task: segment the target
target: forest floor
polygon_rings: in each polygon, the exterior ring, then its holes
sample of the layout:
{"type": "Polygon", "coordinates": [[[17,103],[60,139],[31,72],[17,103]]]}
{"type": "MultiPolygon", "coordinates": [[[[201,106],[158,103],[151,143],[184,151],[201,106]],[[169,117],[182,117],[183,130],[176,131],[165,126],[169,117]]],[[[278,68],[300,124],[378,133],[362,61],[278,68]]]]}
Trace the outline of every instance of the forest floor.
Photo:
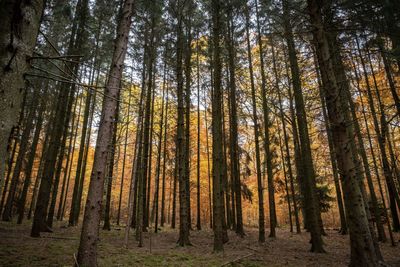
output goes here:
{"type": "MultiPolygon", "coordinates": [[[[334,230],[327,230],[327,235],[324,239],[327,253],[317,254],[309,252],[310,246],[308,233],[296,234],[290,233],[288,229],[278,229],[276,239],[267,238],[266,242],[262,244],[257,243],[258,231],[254,228],[245,229],[247,235],[243,238],[239,238],[234,232],[229,232],[229,242],[225,244],[223,253],[213,253],[213,235],[211,230],[192,231],[190,238],[192,246],[182,248],[176,245],[178,232],[167,227],[160,230],[158,234],[148,232],[144,234],[144,246],[139,249],[133,235],[134,231],[131,231],[130,244],[128,249],[124,248],[124,228],[115,226],[111,231],[100,230],[100,237],[98,257],[99,266],[255,266],[347,266],[349,262],[349,237],[340,235],[334,230]]],[[[30,222],[19,225],[4,222],[0,222],[0,266],[73,266],[75,254],[79,244],[80,227],[66,227],[66,222],[55,222],[54,233],[43,233],[41,238],[30,238],[30,222]]],[[[392,247],[388,242],[381,245],[382,253],[386,262],[391,266],[400,266],[400,246],[392,247]]],[[[396,241],[400,238],[400,234],[396,234],[396,241]]]]}

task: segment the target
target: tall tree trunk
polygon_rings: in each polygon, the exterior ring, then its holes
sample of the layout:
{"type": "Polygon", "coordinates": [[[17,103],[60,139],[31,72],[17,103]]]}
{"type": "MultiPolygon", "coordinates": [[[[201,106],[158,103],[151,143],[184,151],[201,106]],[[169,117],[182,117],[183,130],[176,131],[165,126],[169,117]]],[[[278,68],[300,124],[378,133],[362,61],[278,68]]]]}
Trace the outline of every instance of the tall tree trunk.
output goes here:
{"type": "Polygon", "coordinates": [[[109,97],[104,97],[102,112],[96,145],[93,166],[85,210],[76,266],[97,266],[97,245],[98,239],[102,200],[104,185],[105,168],[108,158],[109,145],[113,134],[113,126],[116,115],[118,97],[124,59],[126,54],[129,33],[133,8],[133,0],[126,0],[124,3],[121,17],[118,23],[118,27],[113,56],[110,67],[110,72],[105,91],[105,95],[109,97]]]}
{"type": "MultiPolygon", "coordinates": [[[[40,107],[38,111],[37,119],[35,125],[35,130],[29,152],[27,162],[24,173],[25,173],[25,178],[21,195],[18,201],[18,207],[17,209],[18,215],[17,224],[21,224],[24,216],[25,210],[26,200],[29,187],[31,182],[32,170],[34,162],[36,155],[37,146],[39,142],[40,134],[43,122],[43,118],[46,107],[46,103],[43,99],[40,104],[40,107]]],[[[46,100],[46,97],[42,98],[46,100]]],[[[45,93],[48,91],[46,89],[45,93]]]]}
{"type": "MultiPolygon", "coordinates": [[[[321,82],[320,74],[319,73],[319,69],[317,69],[317,76],[319,93],[320,99],[322,106],[322,111],[325,124],[325,130],[326,128],[328,142],[330,159],[332,168],[332,171],[334,182],[339,212],[341,227],[339,232],[344,235],[348,233],[346,216],[342,197],[342,190],[340,184],[339,176],[337,166],[331,129],[330,128],[328,114],[327,114],[325,98],[323,94],[323,90],[321,82]]],[[[317,62],[316,56],[314,56],[314,61],[317,68],[317,62]]]]}
{"type": "Polygon", "coordinates": [[[206,136],[206,144],[207,162],[207,166],[208,186],[208,191],[209,207],[209,211],[210,229],[214,228],[213,227],[213,214],[212,203],[211,184],[211,170],[209,144],[208,123],[207,116],[208,108],[207,110],[206,96],[205,98],[205,109],[204,113],[205,119],[204,117],[205,122],[206,136]]]}
{"type": "MultiPolygon", "coordinates": [[[[22,103],[25,87],[24,77],[30,66],[28,59],[32,54],[36,41],[42,14],[46,0],[21,1],[5,0],[0,2],[0,16],[2,20],[0,27],[0,104],[0,170],[2,174],[4,170],[6,162],[8,141],[13,128],[17,126],[18,116],[22,103]]],[[[4,177],[1,173],[0,178],[4,177]]]]}
{"type": "Polygon", "coordinates": [[[291,71],[294,96],[299,137],[299,150],[301,155],[302,175],[299,180],[302,193],[302,199],[304,200],[303,207],[305,214],[307,231],[308,229],[311,234],[311,251],[319,253],[324,252],[323,243],[321,236],[323,230],[320,209],[320,205],[316,187],[315,174],[312,157],[305,106],[302,91],[299,66],[298,65],[296,51],[290,18],[288,3],[286,0],[283,0],[283,4],[285,15],[284,25],[285,37],[288,48],[290,67],[291,71]]]}
{"type": "MultiPolygon", "coordinates": [[[[265,158],[267,171],[268,189],[269,206],[270,224],[270,232],[269,237],[276,237],[276,229],[277,223],[275,201],[275,193],[273,172],[272,155],[271,151],[270,130],[269,107],[267,102],[267,98],[266,79],[264,67],[264,55],[261,32],[260,22],[258,8],[258,0],[255,4],[256,6],[257,30],[257,34],[259,51],[260,69],[261,75],[262,103],[264,119],[265,151],[265,158]]],[[[280,90],[278,77],[279,76],[275,75],[275,84],[276,90],[280,90]]],[[[277,71],[275,57],[273,57],[273,65],[274,73],[277,74],[277,71]]]]}
{"type": "MultiPolygon", "coordinates": [[[[386,201],[383,192],[379,171],[376,160],[374,149],[372,144],[372,140],[366,115],[366,108],[364,104],[360,88],[358,87],[357,86],[358,93],[360,96],[361,108],[367,134],[367,139],[369,143],[371,157],[373,162],[374,170],[377,181],[381,199],[383,207],[384,213],[384,215],[387,219],[388,230],[391,241],[392,246],[395,246],[395,243],[391,226],[388,209],[387,208],[386,201]]],[[[375,76],[373,73],[373,77],[375,76]]]]}
{"type": "MultiPolygon", "coordinates": [[[[82,102],[83,98],[80,98],[78,106],[78,112],[76,112],[76,106],[75,109],[74,116],[78,117],[75,120],[76,127],[72,127],[72,129],[75,128],[73,136],[73,141],[72,146],[71,157],[70,161],[71,163],[69,167],[67,181],[64,197],[62,201],[62,207],[60,217],[61,215],[60,220],[63,220],[65,212],[67,196],[69,191],[69,186],[72,173],[72,164],[73,166],[75,152],[76,142],[78,138],[78,126],[80,122],[81,113],[82,109],[82,102]]],[[[95,94],[93,98],[94,99],[92,109],[91,118],[93,118],[94,107],[96,96],[95,94]]],[[[89,128],[89,137],[90,135],[90,126],[89,128]]]]}
{"type": "Polygon", "coordinates": [[[80,201],[78,200],[81,180],[81,178],[85,175],[81,174],[85,172],[85,168],[82,167],[84,158],[85,147],[87,135],[88,124],[90,112],[91,102],[91,98],[92,96],[90,92],[87,92],[86,96],[85,109],[83,115],[83,122],[81,136],[80,141],[80,145],[77,164],[73,191],[71,207],[69,217],[69,226],[76,226],[78,222],[76,219],[79,215],[78,210],[78,206],[80,206],[80,201]]]}
{"type": "Polygon", "coordinates": [[[176,161],[177,175],[179,183],[179,235],[178,244],[181,246],[190,245],[189,236],[189,228],[188,213],[189,209],[187,200],[188,194],[188,184],[186,179],[188,179],[186,170],[188,158],[185,154],[186,148],[185,131],[184,89],[183,66],[184,35],[183,30],[183,12],[184,4],[182,1],[178,1],[176,8],[178,9],[177,21],[177,30],[176,53],[177,61],[176,65],[177,93],[177,148],[177,159],[176,161]]]}
{"type": "Polygon", "coordinates": [[[20,174],[22,170],[23,161],[25,160],[25,155],[28,148],[28,144],[30,135],[33,128],[33,123],[36,116],[37,111],[37,107],[39,103],[39,88],[35,88],[32,97],[32,101],[29,107],[29,111],[21,138],[21,140],[12,176],[9,191],[4,210],[2,216],[2,221],[10,221],[12,217],[12,210],[16,202],[15,200],[17,187],[20,182],[20,174]]]}
{"type": "Polygon", "coordinates": [[[235,63],[236,59],[236,53],[234,37],[235,29],[234,21],[232,17],[232,13],[230,9],[228,9],[228,33],[227,40],[228,51],[229,81],[229,86],[230,122],[230,136],[231,180],[233,184],[235,200],[235,212],[236,216],[235,220],[236,227],[235,232],[243,238],[244,234],[242,212],[241,191],[240,170],[238,136],[238,124],[236,90],[236,77],[235,73],[236,69],[235,63]]]}
{"type": "MultiPolygon", "coordinates": [[[[63,200],[65,195],[67,194],[68,190],[66,190],[66,186],[67,182],[69,188],[69,181],[68,177],[70,176],[70,168],[71,170],[73,156],[70,154],[74,152],[73,141],[74,143],[76,139],[74,133],[75,132],[76,132],[77,127],[75,127],[76,122],[80,120],[78,119],[80,118],[76,119],[76,111],[75,113],[78,103],[78,97],[75,97],[74,111],[72,117],[71,131],[69,141],[68,151],[67,156],[66,163],[63,180],[60,199],[57,214],[57,219],[61,221],[61,215],[63,207],[63,200]]],[[[79,103],[81,102],[80,100],[79,103]]]]}
{"type": "Polygon", "coordinates": [[[350,234],[351,248],[351,259],[350,266],[378,266],[378,253],[375,248],[372,234],[369,227],[364,201],[357,172],[357,165],[355,155],[354,135],[350,119],[350,114],[346,99],[346,93],[349,89],[347,81],[339,79],[341,75],[337,73],[338,69],[343,67],[339,53],[340,50],[332,40],[331,33],[326,31],[326,26],[322,14],[320,3],[315,0],[308,0],[308,9],[313,29],[313,34],[321,75],[331,129],[334,142],[334,147],[339,170],[342,175],[342,179],[349,230],[350,234]]]}
{"type": "Polygon", "coordinates": [[[222,77],[221,50],[220,37],[221,23],[221,16],[222,2],[219,0],[212,0],[211,4],[212,24],[212,46],[213,58],[212,67],[213,73],[212,108],[212,135],[213,133],[212,144],[213,151],[212,158],[213,194],[213,220],[214,242],[214,251],[218,252],[223,250],[224,236],[224,224],[223,201],[223,190],[222,185],[223,175],[223,151],[222,142],[223,138],[222,133],[222,77]]]}
{"type": "MultiPolygon", "coordinates": [[[[264,196],[262,180],[261,165],[260,153],[259,136],[259,130],[257,110],[255,82],[254,81],[253,67],[251,51],[250,36],[249,29],[250,25],[249,8],[250,7],[246,6],[246,32],[247,54],[248,62],[250,79],[251,87],[252,109],[252,118],[254,125],[255,152],[256,156],[256,167],[257,183],[258,199],[259,233],[258,242],[265,242],[265,230],[264,207],[264,196]]],[[[271,232],[275,225],[273,224],[269,226],[271,227],[271,232]]]]}
{"type": "MultiPolygon", "coordinates": [[[[295,191],[293,174],[289,144],[287,132],[286,127],[286,123],[284,111],[283,109],[281,91],[277,90],[279,106],[279,115],[281,122],[283,131],[283,135],[285,146],[285,151],[286,155],[285,158],[287,162],[287,169],[289,177],[291,194],[293,203],[294,212],[296,227],[296,233],[301,233],[301,228],[299,218],[297,202],[295,191]]],[[[293,127],[293,133],[296,144],[297,136],[297,128],[298,127],[293,127]]],[[[290,97],[290,104],[292,104],[292,97],[290,97]]],[[[294,126],[295,126],[295,120],[292,121],[293,125],[294,126]]],[[[290,92],[290,87],[289,90],[290,92]]]]}
{"type": "MultiPolygon", "coordinates": [[[[385,116],[381,116],[381,128],[379,125],[377,114],[370,84],[366,72],[365,63],[360,53],[360,58],[363,69],[367,92],[369,106],[373,120],[374,127],[377,138],[379,149],[380,150],[383,169],[388,189],[390,200],[390,207],[393,220],[393,225],[395,232],[400,226],[399,221],[397,213],[396,201],[399,206],[400,204],[400,200],[399,195],[396,191],[396,187],[394,181],[393,176],[387,154],[386,147],[386,138],[387,124],[385,116]]],[[[360,49],[358,44],[359,51],[360,49]]]]}
{"type": "MultiPolygon", "coordinates": [[[[166,78],[167,72],[166,61],[164,65],[164,70],[162,90],[161,115],[160,113],[159,131],[158,136],[159,136],[158,145],[157,161],[156,166],[155,184],[155,188],[152,212],[152,222],[155,215],[155,233],[159,232],[158,231],[158,221],[159,199],[159,181],[161,169],[162,168],[161,163],[162,144],[163,136],[164,111],[164,102],[165,94],[169,95],[168,94],[168,91],[169,87],[165,88],[166,86],[166,78]]],[[[165,161],[165,157],[164,156],[163,161],[165,161]]]]}
{"type": "MultiPolygon", "coordinates": [[[[41,231],[50,230],[45,222],[54,175],[54,171],[57,158],[60,152],[60,148],[62,145],[62,137],[64,130],[65,120],[69,119],[70,110],[72,106],[73,97],[76,89],[74,84],[62,83],[60,89],[60,94],[56,105],[56,109],[54,117],[54,125],[50,135],[48,151],[47,151],[38,196],[31,233],[31,237],[39,237],[41,231]],[[68,104],[65,105],[66,98],[68,104]]],[[[68,54],[73,54],[81,52],[85,39],[84,32],[86,27],[88,14],[88,0],[83,0],[77,2],[77,13],[74,19],[73,27],[68,50],[68,54]],[[76,26],[76,38],[74,33],[75,31],[74,26],[76,26]]],[[[71,69],[73,76],[77,77],[79,66],[79,62],[74,62],[65,68],[71,69]]]]}
{"type": "Polygon", "coordinates": [[[201,149],[200,142],[200,136],[201,138],[200,131],[200,77],[200,66],[199,55],[200,51],[199,42],[199,35],[197,36],[196,49],[196,60],[197,82],[197,167],[196,171],[197,177],[197,207],[196,226],[197,230],[201,230],[201,200],[200,198],[201,194],[200,173],[200,165],[201,167],[200,154],[201,149]]]}
{"type": "MultiPolygon", "coordinates": [[[[162,179],[162,184],[161,205],[161,218],[160,223],[161,227],[163,227],[165,222],[165,203],[166,199],[165,195],[166,187],[166,163],[168,158],[167,149],[167,145],[168,123],[168,119],[169,111],[168,113],[169,107],[169,96],[168,91],[166,95],[165,114],[165,126],[164,133],[163,154],[163,164],[162,169],[163,167],[162,174],[163,172],[162,179]]],[[[170,191],[171,191],[171,186],[169,187],[170,191]]]]}
{"type": "MultiPolygon", "coordinates": [[[[116,112],[114,124],[113,135],[110,145],[109,157],[108,162],[107,170],[108,172],[107,183],[106,200],[104,214],[104,221],[103,230],[107,230],[110,231],[111,229],[110,217],[111,209],[111,203],[112,187],[114,172],[114,161],[116,148],[117,138],[117,134],[119,115],[119,103],[118,103],[116,108],[116,112]]],[[[118,93],[118,102],[120,98],[120,93],[118,93]]]]}
{"type": "Polygon", "coordinates": [[[283,147],[282,143],[282,139],[280,133],[280,128],[278,131],[279,141],[279,145],[282,162],[283,171],[284,177],[284,181],[286,197],[286,201],[288,205],[289,222],[290,226],[290,232],[293,232],[292,210],[291,206],[291,202],[290,198],[288,177],[286,168],[285,164],[283,147]]]}
{"type": "MultiPolygon", "coordinates": [[[[185,105],[185,130],[184,128],[185,136],[185,174],[185,178],[186,186],[185,185],[186,192],[187,210],[188,216],[187,214],[188,225],[189,229],[192,229],[191,222],[191,214],[190,191],[190,165],[191,161],[190,136],[190,123],[191,101],[190,97],[191,93],[191,86],[192,82],[191,77],[191,73],[192,41],[191,17],[190,16],[185,20],[186,30],[186,37],[184,61],[185,69],[184,68],[185,80],[184,91],[185,105]]],[[[192,10],[192,1],[189,1],[187,5],[189,10],[192,10]]]]}

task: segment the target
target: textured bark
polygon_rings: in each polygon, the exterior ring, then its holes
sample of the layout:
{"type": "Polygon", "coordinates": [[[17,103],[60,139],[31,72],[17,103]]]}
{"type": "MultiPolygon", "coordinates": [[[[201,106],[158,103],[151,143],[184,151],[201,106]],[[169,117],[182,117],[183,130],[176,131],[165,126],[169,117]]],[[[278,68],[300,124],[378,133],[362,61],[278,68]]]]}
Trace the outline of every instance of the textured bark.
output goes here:
{"type": "Polygon", "coordinates": [[[126,0],[123,6],[122,13],[118,25],[117,35],[109,74],[109,78],[106,85],[105,95],[109,97],[104,97],[99,129],[96,145],[92,172],[86,204],[76,266],[97,266],[97,246],[101,214],[102,198],[104,186],[105,169],[108,158],[109,145],[113,134],[113,126],[115,122],[116,112],[118,103],[117,102],[119,91],[123,65],[126,53],[130,27],[131,26],[133,9],[133,0],[126,0]]]}
{"type": "MultiPolygon", "coordinates": [[[[342,197],[342,189],[341,189],[339,177],[335,155],[332,133],[330,129],[329,120],[326,108],[326,104],[325,100],[318,70],[317,71],[318,78],[319,86],[318,84],[319,89],[319,93],[320,99],[322,106],[322,110],[325,124],[325,128],[327,132],[327,136],[329,149],[330,159],[332,167],[332,172],[334,180],[335,187],[338,206],[341,225],[340,231],[339,232],[344,235],[348,233],[346,216],[342,197]]],[[[317,64],[317,60],[315,63],[317,64]]]]}
{"type": "Polygon", "coordinates": [[[8,140],[13,128],[17,126],[19,112],[21,107],[25,86],[24,76],[29,69],[29,58],[32,54],[35,45],[45,1],[44,0],[22,1],[5,0],[0,2],[0,16],[2,20],[0,27],[0,111],[0,170],[4,170],[8,151],[7,150],[8,140]]]}
{"type": "MultiPolygon", "coordinates": [[[[364,172],[367,179],[368,186],[369,188],[372,207],[378,232],[378,237],[379,241],[386,242],[386,237],[381,218],[381,213],[379,208],[374,186],[372,179],[371,172],[369,167],[369,163],[367,157],[360,127],[356,114],[355,105],[351,97],[350,92],[348,92],[347,96],[349,100],[350,107],[354,123],[354,128],[358,141],[359,149],[358,149],[362,159],[364,167],[364,172]]],[[[359,54],[364,73],[364,77],[366,78],[367,90],[371,91],[365,67],[365,63],[363,58],[361,54],[359,54]]],[[[359,86],[359,78],[357,72],[356,73],[357,86],[359,86]]],[[[361,53],[359,45],[356,39],[359,53],[361,53]]]]}
{"type": "Polygon", "coordinates": [[[212,109],[212,135],[213,133],[212,144],[213,151],[212,155],[213,197],[213,220],[214,242],[214,251],[218,252],[223,250],[224,236],[224,224],[223,201],[223,191],[222,187],[223,173],[223,151],[222,142],[223,138],[222,133],[222,78],[222,72],[220,38],[221,33],[220,32],[222,23],[221,20],[221,7],[223,3],[219,0],[212,0],[211,4],[212,24],[212,45],[213,59],[212,64],[213,72],[212,109]]]}
{"type": "Polygon", "coordinates": [[[369,228],[365,205],[359,180],[357,176],[357,159],[353,157],[356,155],[354,141],[354,135],[351,122],[349,123],[350,117],[350,113],[346,98],[346,93],[349,89],[347,81],[339,79],[341,75],[337,70],[342,67],[342,62],[338,62],[338,54],[340,50],[332,40],[331,32],[327,32],[321,9],[321,3],[315,0],[308,0],[308,9],[313,29],[313,34],[321,75],[328,113],[336,155],[339,170],[342,175],[342,181],[350,235],[351,247],[351,259],[350,266],[378,266],[378,256],[374,244],[373,237],[369,228]]]}
{"type": "MultiPolygon", "coordinates": [[[[108,159],[107,172],[108,170],[107,179],[107,183],[106,200],[104,214],[104,221],[103,230],[107,230],[110,231],[111,229],[110,216],[111,218],[111,205],[112,187],[114,172],[114,165],[115,161],[114,160],[116,152],[117,134],[118,125],[119,111],[119,104],[117,104],[115,119],[113,127],[114,127],[113,132],[113,136],[110,145],[110,149],[108,159]]],[[[120,98],[120,93],[118,93],[118,102],[120,98]]]]}

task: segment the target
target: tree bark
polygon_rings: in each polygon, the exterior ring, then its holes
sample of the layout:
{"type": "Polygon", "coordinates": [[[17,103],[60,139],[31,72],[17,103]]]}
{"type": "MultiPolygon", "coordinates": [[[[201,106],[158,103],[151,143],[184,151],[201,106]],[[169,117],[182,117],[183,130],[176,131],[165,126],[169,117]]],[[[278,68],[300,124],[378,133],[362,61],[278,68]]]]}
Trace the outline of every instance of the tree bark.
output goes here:
{"type": "Polygon", "coordinates": [[[299,141],[299,151],[301,155],[302,175],[299,180],[302,193],[303,204],[303,208],[305,212],[305,216],[306,228],[311,232],[311,251],[319,253],[324,252],[323,243],[321,236],[323,230],[320,209],[320,205],[316,187],[315,174],[311,150],[305,106],[303,97],[300,76],[300,72],[297,60],[296,51],[287,0],[283,0],[283,3],[285,15],[284,25],[285,37],[288,48],[290,67],[292,76],[292,80],[295,103],[297,126],[298,124],[299,141]]]}
{"type": "Polygon", "coordinates": [[[4,0],[0,2],[0,16],[2,20],[0,27],[0,119],[0,171],[4,171],[6,162],[8,141],[13,128],[17,126],[19,112],[22,104],[23,95],[25,90],[25,83],[24,76],[30,68],[29,59],[33,51],[38,33],[42,14],[45,4],[45,0],[23,1],[4,0]]]}
{"type": "Polygon", "coordinates": [[[133,6],[134,0],[126,0],[123,6],[122,14],[118,23],[117,35],[108,79],[106,87],[97,141],[96,146],[92,171],[85,211],[76,266],[97,266],[97,245],[98,239],[102,200],[104,185],[105,168],[107,161],[110,141],[112,137],[113,126],[115,122],[116,112],[118,103],[117,103],[122,73],[123,64],[126,53],[130,28],[132,20],[133,6]]]}
{"type": "Polygon", "coordinates": [[[328,113],[336,155],[339,170],[342,175],[343,187],[350,235],[351,247],[351,259],[350,266],[378,266],[378,255],[374,245],[373,238],[369,228],[365,205],[357,173],[357,159],[353,158],[355,154],[354,135],[351,122],[349,123],[350,117],[349,108],[346,102],[346,93],[349,89],[347,81],[343,81],[338,79],[341,75],[337,72],[339,67],[343,67],[339,59],[339,48],[332,41],[332,33],[327,31],[319,2],[315,0],[308,0],[308,9],[313,29],[313,34],[321,75],[328,113]]]}
{"type": "Polygon", "coordinates": [[[222,97],[221,74],[222,72],[220,39],[221,21],[221,10],[222,2],[219,0],[212,0],[211,4],[212,24],[212,46],[213,58],[212,67],[213,73],[212,110],[212,135],[213,133],[212,144],[213,151],[212,155],[213,197],[213,219],[214,243],[214,251],[218,252],[223,250],[224,236],[223,192],[222,186],[223,174],[223,151],[222,142],[223,138],[222,133],[222,97]]]}

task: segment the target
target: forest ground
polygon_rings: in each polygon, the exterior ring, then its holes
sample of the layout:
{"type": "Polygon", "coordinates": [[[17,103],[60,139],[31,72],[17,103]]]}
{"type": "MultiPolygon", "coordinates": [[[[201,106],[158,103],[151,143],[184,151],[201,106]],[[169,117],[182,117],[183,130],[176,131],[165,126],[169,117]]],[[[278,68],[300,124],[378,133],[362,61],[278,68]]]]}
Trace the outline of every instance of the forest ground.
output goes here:
{"type": "MultiPolygon", "coordinates": [[[[178,232],[167,227],[160,230],[158,234],[148,232],[144,234],[144,247],[138,248],[134,238],[134,231],[131,232],[129,249],[123,247],[124,227],[114,226],[111,231],[100,230],[100,237],[98,257],[99,266],[255,266],[346,266],[349,262],[349,237],[340,235],[336,230],[327,230],[327,235],[324,239],[327,253],[323,254],[310,253],[309,234],[304,232],[300,234],[290,233],[289,229],[278,229],[276,239],[269,239],[263,244],[257,243],[258,233],[257,228],[246,228],[246,237],[240,238],[233,232],[229,232],[229,242],[225,244],[223,253],[213,253],[213,236],[211,230],[191,231],[191,241],[193,246],[183,248],[176,246],[178,232]]],[[[12,223],[0,222],[0,266],[72,266],[79,242],[80,227],[66,227],[67,222],[55,222],[54,233],[43,233],[41,238],[33,238],[29,237],[30,229],[30,221],[20,225],[12,223]]],[[[385,261],[391,266],[400,266],[400,246],[392,247],[389,242],[380,245],[385,261]]],[[[396,240],[400,239],[400,234],[396,234],[396,240]]]]}

